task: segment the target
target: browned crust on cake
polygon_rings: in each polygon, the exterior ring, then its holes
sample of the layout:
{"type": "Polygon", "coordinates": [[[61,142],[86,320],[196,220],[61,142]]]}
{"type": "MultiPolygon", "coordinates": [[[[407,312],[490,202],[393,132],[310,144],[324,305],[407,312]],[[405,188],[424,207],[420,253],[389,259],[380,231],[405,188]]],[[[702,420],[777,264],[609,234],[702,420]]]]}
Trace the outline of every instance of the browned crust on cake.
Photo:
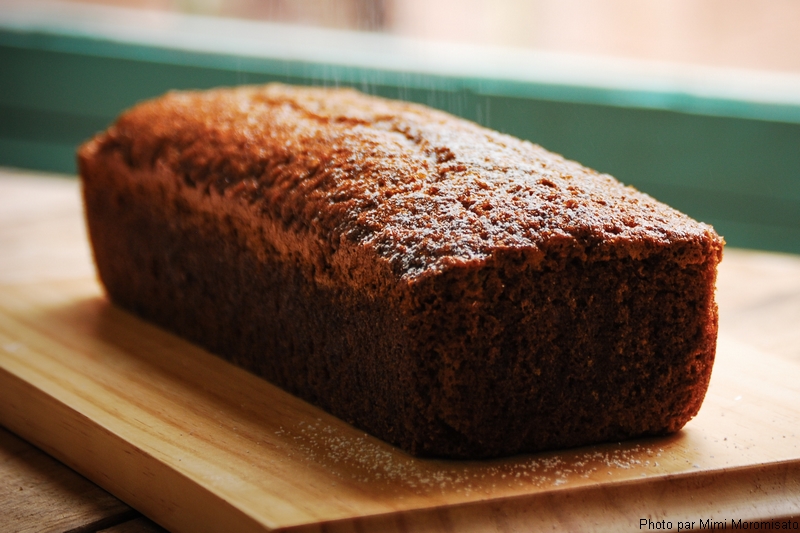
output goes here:
{"type": "Polygon", "coordinates": [[[456,457],[485,457],[677,431],[697,412],[707,388],[715,351],[717,316],[712,292],[723,242],[711,229],[633,189],[533,145],[420,106],[364,96],[353,91],[272,86],[173,94],[140,105],[122,116],[113,127],[82,147],[79,159],[92,241],[99,274],[112,300],[195,341],[345,419],[416,454],[456,457]]]}

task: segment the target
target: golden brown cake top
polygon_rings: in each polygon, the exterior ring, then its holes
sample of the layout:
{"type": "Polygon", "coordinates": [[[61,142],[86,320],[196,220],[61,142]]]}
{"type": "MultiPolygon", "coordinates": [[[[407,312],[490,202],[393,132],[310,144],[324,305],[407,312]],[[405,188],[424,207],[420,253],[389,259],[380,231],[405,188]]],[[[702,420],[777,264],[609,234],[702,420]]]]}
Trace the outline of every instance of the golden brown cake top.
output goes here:
{"type": "Polygon", "coordinates": [[[561,256],[593,260],[617,257],[645,257],[668,245],[685,244],[682,261],[695,262],[721,248],[721,240],[708,225],[701,224],[604,174],[600,174],[535,145],[422,106],[367,96],[348,89],[300,88],[276,85],[196,92],[176,92],[138,106],[124,114],[100,141],[100,150],[120,150],[132,168],[167,168],[201,191],[240,199],[293,232],[316,234],[335,250],[344,240],[374,248],[401,276],[483,261],[497,252],[520,250],[530,257],[561,256]]]}

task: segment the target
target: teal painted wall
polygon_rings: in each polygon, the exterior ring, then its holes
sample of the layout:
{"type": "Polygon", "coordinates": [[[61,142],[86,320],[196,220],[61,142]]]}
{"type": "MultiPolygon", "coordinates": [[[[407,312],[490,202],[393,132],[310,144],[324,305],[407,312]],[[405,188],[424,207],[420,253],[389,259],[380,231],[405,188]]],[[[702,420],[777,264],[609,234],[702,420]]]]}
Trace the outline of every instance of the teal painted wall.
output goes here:
{"type": "Polygon", "coordinates": [[[717,228],[733,246],[800,253],[800,126],[798,109],[769,109],[762,119],[720,115],[719,108],[735,104],[709,101],[690,112],[604,103],[603,99],[614,102],[613,94],[596,99],[588,90],[450,78],[439,76],[380,72],[360,69],[198,53],[108,42],[89,38],[0,30],[0,165],[70,173],[75,173],[74,153],[78,144],[111,123],[119,112],[137,102],[171,90],[274,81],[299,84],[349,84],[366,92],[428,104],[536,143],[603,172],[607,172],[717,228]],[[704,104],[714,114],[702,114],[704,104]]]}

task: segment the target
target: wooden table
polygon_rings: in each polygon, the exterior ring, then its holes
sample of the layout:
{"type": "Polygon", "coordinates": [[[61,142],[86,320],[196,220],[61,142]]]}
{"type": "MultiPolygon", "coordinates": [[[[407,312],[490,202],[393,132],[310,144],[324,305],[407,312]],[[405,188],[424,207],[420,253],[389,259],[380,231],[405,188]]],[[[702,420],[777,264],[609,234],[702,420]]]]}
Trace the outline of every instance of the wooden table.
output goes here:
{"type": "MultiPolygon", "coordinates": [[[[636,516],[661,518],[672,509],[691,510],[701,520],[717,513],[728,513],[727,517],[797,519],[800,514],[800,452],[795,456],[791,450],[800,444],[800,428],[793,425],[800,417],[798,405],[783,406],[772,414],[782,420],[750,420],[760,435],[750,435],[754,428],[738,422],[728,447],[740,447],[727,458],[735,463],[728,469],[710,460],[707,475],[693,478],[690,465],[676,473],[643,470],[635,454],[649,449],[655,465],[663,450],[662,463],[678,462],[668,454],[683,440],[716,438],[702,425],[737,410],[760,391],[746,391],[730,398],[710,395],[700,416],[677,439],[607,446],[563,454],[545,454],[527,459],[528,464],[576,460],[577,454],[603,453],[619,462],[608,470],[608,476],[619,482],[598,493],[592,490],[604,481],[587,469],[587,481],[565,480],[566,486],[575,485],[576,492],[540,492],[535,503],[512,491],[500,494],[485,486],[489,504],[469,498],[439,514],[405,513],[395,518],[335,522],[331,529],[345,531],[394,529],[465,530],[507,531],[524,524],[548,525],[557,530],[584,529],[609,530],[629,520],[629,530],[637,529],[636,516]],[[761,453],[777,435],[780,450],[754,468],[736,458],[761,453]],[[660,502],[661,509],[625,504],[634,501],[660,502]],[[568,516],[580,508],[588,521],[578,522],[568,516]],[[656,485],[639,484],[633,475],[659,481],[656,485]],[[775,425],[791,423],[770,436],[775,425]]],[[[0,300],[16,302],[23,294],[36,293],[43,302],[51,288],[77,284],[81,291],[97,291],[82,219],[77,183],[74,179],[0,169],[0,300]]],[[[776,368],[775,390],[793,402],[800,392],[800,257],[729,249],[719,270],[718,296],[721,314],[721,352],[739,351],[745,358],[762,357],[767,377],[776,368]]],[[[0,531],[160,531],[160,527],[91,482],[8,431],[0,427],[0,531]]],[[[126,490],[121,481],[78,461],[78,467],[163,523],[172,523],[155,500],[126,490]]],[[[499,478],[510,463],[500,461],[488,466],[465,465],[474,471],[499,478]]],[[[721,379],[754,370],[726,366],[719,360],[721,379]]],[[[104,305],[98,291],[92,308],[100,306],[124,322],[132,319],[104,305]]],[[[455,471],[452,463],[431,463],[424,466],[431,472],[455,471]]],[[[392,455],[395,451],[359,436],[369,449],[392,455]]],[[[319,420],[333,431],[349,432],[321,414],[319,420]]],[[[11,354],[23,347],[7,340],[1,347],[11,354]]],[[[414,460],[398,454],[394,465],[412,465],[414,460]]],[[[262,387],[246,378],[244,387],[262,387]]],[[[58,443],[43,444],[60,453],[58,443]]],[[[416,492],[397,496],[413,500],[416,492]]],[[[690,461],[684,449],[679,460],[690,461]]],[[[760,379],[758,364],[752,380],[760,379]]],[[[29,425],[15,421],[26,432],[29,425]]],[[[11,421],[17,420],[0,408],[11,421]]],[[[714,391],[728,391],[721,385],[714,391]]],[[[208,506],[219,505],[213,498],[208,506]]]]}

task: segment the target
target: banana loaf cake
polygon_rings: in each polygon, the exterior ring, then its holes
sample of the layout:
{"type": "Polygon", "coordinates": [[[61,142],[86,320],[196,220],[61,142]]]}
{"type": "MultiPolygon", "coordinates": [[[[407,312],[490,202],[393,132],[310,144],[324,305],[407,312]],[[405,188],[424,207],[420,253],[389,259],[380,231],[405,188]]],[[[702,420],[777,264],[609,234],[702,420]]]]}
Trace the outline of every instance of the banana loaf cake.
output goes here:
{"type": "Polygon", "coordinates": [[[417,455],[457,458],[489,457],[676,432],[698,412],[708,385],[715,353],[718,320],[713,288],[724,241],[711,228],[613,179],[534,145],[423,106],[377,98],[344,89],[304,88],[276,85],[174,93],[137,105],[78,151],[89,233],[100,278],[112,302],[191,340],[356,426],[417,455]]]}

